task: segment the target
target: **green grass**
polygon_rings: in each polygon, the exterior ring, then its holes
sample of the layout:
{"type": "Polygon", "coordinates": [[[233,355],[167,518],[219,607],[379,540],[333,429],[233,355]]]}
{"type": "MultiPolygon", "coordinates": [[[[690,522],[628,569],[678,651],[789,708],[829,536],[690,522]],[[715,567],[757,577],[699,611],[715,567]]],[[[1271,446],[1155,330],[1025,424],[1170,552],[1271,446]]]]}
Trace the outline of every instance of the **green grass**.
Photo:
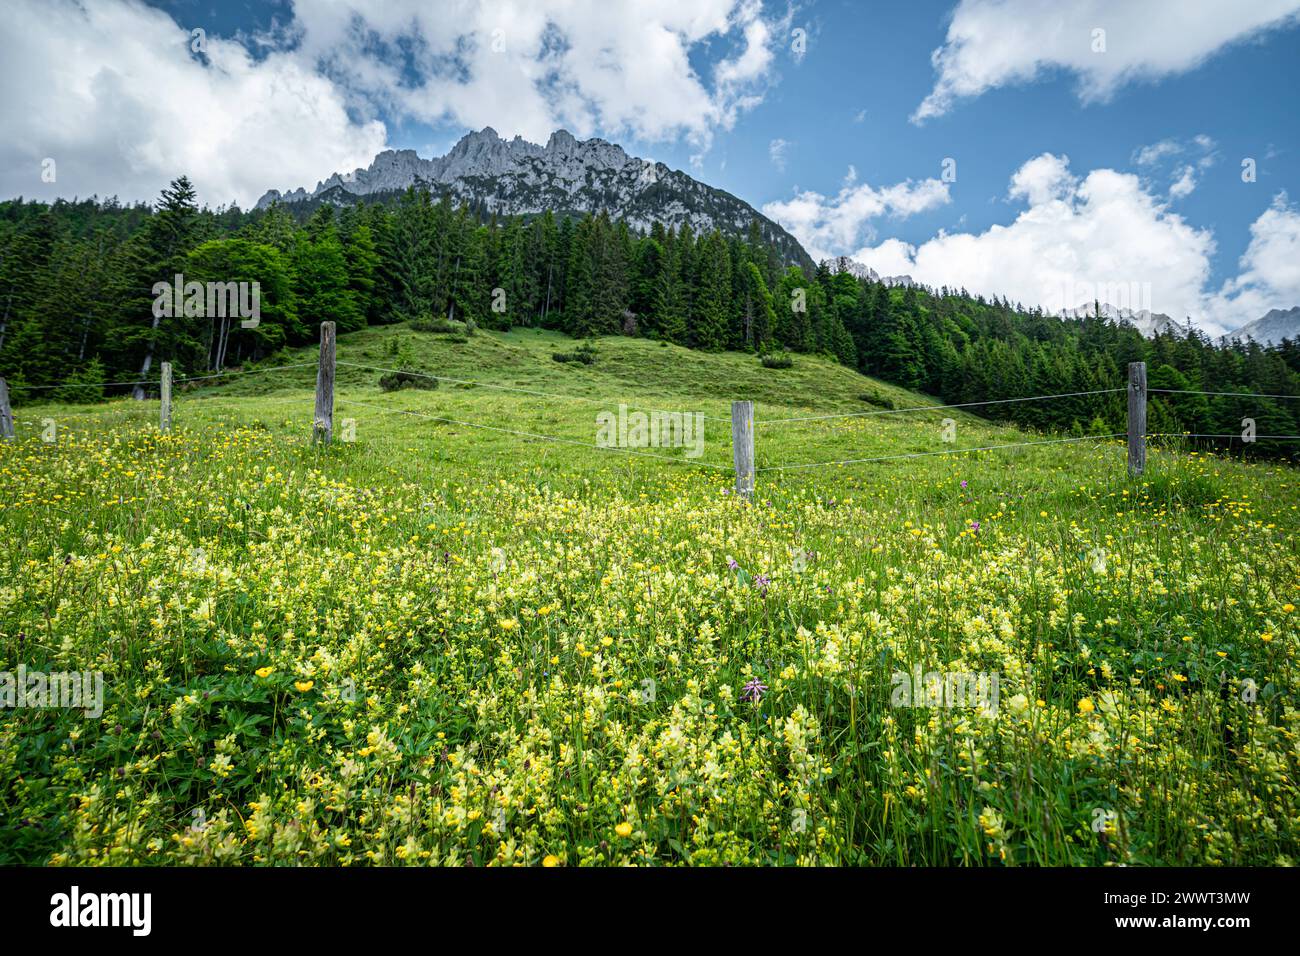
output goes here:
{"type": "MultiPolygon", "coordinates": [[[[102,670],[107,694],[100,720],[57,709],[8,709],[0,725],[0,863],[416,863],[996,865],[1280,864],[1296,860],[1297,483],[1294,469],[1155,449],[1146,476],[1127,478],[1119,441],[934,453],[1053,439],[942,410],[779,424],[775,419],[880,410],[859,397],[872,393],[903,409],[929,401],[807,355],[788,370],[765,370],[754,355],[711,355],[629,338],[598,339],[595,365],[552,361],[575,343],[545,332],[477,333],[463,344],[394,325],[340,337],[339,362],[427,371],[443,378],[436,391],[380,392],[377,372],[340,364],[334,428],[356,440],[311,445],[313,368],[235,377],[216,387],[177,391],[173,435],[157,435],[157,402],[18,408],[19,441],[0,445],[1,669],[102,670]],[[704,455],[667,462],[594,447],[596,414],[619,404],[706,414],[704,455]],[[997,676],[997,708],[894,706],[895,674],[912,671],[997,676]],[[730,401],[756,401],[758,488],[752,504],[731,494],[730,401]],[[918,457],[781,472],[766,467],[908,454],[918,457]],[[741,697],[752,679],[768,687],[757,706],[741,697]],[[942,417],[957,421],[956,442],[941,441],[942,417]],[[41,441],[42,418],[57,423],[56,442],[41,441]],[[472,425],[567,439],[556,443],[472,425]]],[[[263,364],[315,362],[310,348],[263,364]]]]}

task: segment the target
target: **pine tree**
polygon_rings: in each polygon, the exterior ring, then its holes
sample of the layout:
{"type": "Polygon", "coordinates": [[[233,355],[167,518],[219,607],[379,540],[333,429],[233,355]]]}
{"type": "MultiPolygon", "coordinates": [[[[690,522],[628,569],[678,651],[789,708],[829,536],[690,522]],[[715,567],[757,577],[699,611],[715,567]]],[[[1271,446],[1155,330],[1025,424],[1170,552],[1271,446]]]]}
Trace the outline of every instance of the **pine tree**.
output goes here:
{"type": "Polygon", "coordinates": [[[681,260],[682,242],[672,231],[667,231],[663,242],[661,264],[653,289],[651,311],[653,329],[661,339],[680,345],[686,344],[687,332],[681,260]]]}
{"type": "MultiPolygon", "coordinates": [[[[173,313],[164,326],[162,315],[154,307],[154,287],[156,283],[173,283],[175,274],[182,274],[185,257],[202,237],[201,221],[195,199],[195,189],[186,176],[181,176],[162,191],[157,209],[130,243],[114,293],[119,306],[116,347],[138,356],[137,378],[148,380],[156,351],[170,356],[181,342],[198,338],[193,333],[200,323],[185,318],[179,303],[173,303],[173,313]]],[[[143,385],[134,389],[135,398],[141,399],[146,395],[143,385]]]]}
{"type": "Polygon", "coordinates": [[[725,347],[730,309],[731,266],[727,247],[719,231],[715,230],[700,244],[694,300],[694,325],[690,330],[692,347],[715,352],[725,347]]]}
{"type": "Polygon", "coordinates": [[[741,273],[740,294],[741,312],[743,324],[743,344],[745,348],[763,351],[771,340],[775,319],[771,296],[758,266],[751,261],[745,264],[741,273]]]}

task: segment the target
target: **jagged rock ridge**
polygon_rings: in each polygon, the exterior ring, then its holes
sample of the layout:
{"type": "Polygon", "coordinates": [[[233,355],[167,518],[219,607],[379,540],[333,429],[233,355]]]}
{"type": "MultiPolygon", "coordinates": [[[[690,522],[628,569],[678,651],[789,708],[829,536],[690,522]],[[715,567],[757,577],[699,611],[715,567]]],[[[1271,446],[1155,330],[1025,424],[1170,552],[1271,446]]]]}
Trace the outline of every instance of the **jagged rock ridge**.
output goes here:
{"type": "MultiPolygon", "coordinates": [[[[1101,315],[1112,323],[1131,325],[1148,338],[1160,333],[1177,332],[1180,328],[1177,322],[1164,313],[1155,313],[1146,309],[1136,310],[1126,307],[1116,307],[1104,302],[1100,306],[1101,315]]],[[[1084,303],[1076,308],[1063,310],[1060,315],[1065,318],[1084,318],[1094,315],[1096,303],[1084,303]]]]}
{"type": "Polygon", "coordinates": [[[300,187],[284,194],[270,189],[255,206],[263,209],[275,202],[289,203],[316,200],[339,204],[394,194],[413,186],[425,186],[436,195],[449,194],[455,203],[465,202],[502,215],[529,214],[551,209],[558,214],[581,215],[605,210],[637,229],[647,231],[655,221],[677,228],[687,224],[698,234],[717,228],[729,235],[745,235],[756,220],[766,240],[776,247],[786,262],[812,268],[811,258],[792,235],[740,199],[662,164],[630,156],[620,147],[600,139],[578,140],[563,129],[552,134],[544,147],[517,137],[503,141],[491,127],[466,135],[444,156],[424,160],[411,149],[381,152],[368,168],[333,174],[309,192],[300,187]]]}
{"type": "Polygon", "coordinates": [[[1226,344],[1236,341],[1254,340],[1262,345],[1279,344],[1283,339],[1300,340],[1300,305],[1287,310],[1273,309],[1260,318],[1224,336],[1221,340],[1226,344]]]}

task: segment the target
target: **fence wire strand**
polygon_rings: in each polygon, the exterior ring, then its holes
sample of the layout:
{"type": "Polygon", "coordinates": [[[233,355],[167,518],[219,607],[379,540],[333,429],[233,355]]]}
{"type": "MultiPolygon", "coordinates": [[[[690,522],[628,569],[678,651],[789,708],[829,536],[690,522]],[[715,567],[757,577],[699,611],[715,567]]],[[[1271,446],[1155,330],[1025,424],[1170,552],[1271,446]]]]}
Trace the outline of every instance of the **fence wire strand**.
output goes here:
{"type": "Polygon", "coordinates": [[[1258,393],[1230,392],[1149,388],[1148,393],[1171,394],[1190,394],[1212,396],[1241,397],[1281,399],[1300,399],[1300,395],[1293,395],[1258,393]]]}
{"type": "MultiPolygon", "coordinates": [[[[1237,439],[1249,443],[1240,433],[1228,434],[1180,433],[1155,433],[1145,436],[1149,438],[1195,438],[1218,439],[1237,439]]],[[[1278,440],[1300,440],[1300,435],[1254,435],[1253,440],[1269,439],[1278,440]]]]}
{"type": "Polygon", "coordinates": [[[942,405],[918,406],[900,409],[887,409],[829,415],[756,420],[754,426],[797,422],[806,422],[904,413],[908,412],[966,408],[991,405],[1117,393],[1125,391],[1125,388],[1108,389],[984,401],[942,405]]]}
{"type": "MultiPolygon", "coordinates": [[[[387,368],[348,362],[338,361],[337,365],[390,373],[406,374],[441,382],[509,391],[547,398],[580,402],[608,408],[612,405],[627,404],[626,401],[621,402],[544,392],[519,387],[456,379],[436,374],[417,372],[412,370],[387,368]]],[[[700,414],[692,412],[670,412],[662,409],[648,408],[647,412],[663,414],[700,414]]],[[[731,419],[704,415],[705,420],[730,423],[731,419]]]]}
{"type": "MultiPolygon", "coordinates": [[[[367,408],[391,415],[404,415],[458,426],[486,430],[542,442],[559,443],[592,450],[620,452],[627,455],[729,472],[731,466],[615,446],[598,445],[568,438],[445,417],[342,397],[334,399],[336,404],[367,408]]],[[[1109,440],[1126,437],[1125,432],[890,455],[757,467],[755,473],[799,470],[1059,444],[1109,440]]],[[[977,408],[987,406],[1123,393],[1128,387],[895,409],[875,409],[862,412],[754,420],[754,427],[770,425],[850,419],[916,412],[977,408]]],[[[548,399],[576,402],[608,408],[618,402],[542,391],[529,388],[453,378],[406,369],[398,369],[337,360],[336,365],[384,373],[404,374],[437,382],[499,390],[548,399]]],[[[315,367],[317,362],[301,362],[266,368],[227,370],[203,375],[174,377],[175,384],[208,381],[236,376],[266,374],[315,367]]],[[[34,391],[65,388],[69,390],[124,386],[161,387],[160,380],[143,379],[128,381],[27,386],[14,386],[16,391],[34,391]]],[[[1272,399],[1298,399],[1300,395],[1149,388],[1148,393],[1272,399]]],[[[232,409],[255,412],[238,401],[199,398],[176,405],[176,412],[206,409],[232,409]]],[[[131,414],[153,406],[134,401],[130,405],[96,411],[72,412],[50,418],[82,418],[110,413],[131,414]]],[[[1246,440],[1239,434],[1179,433],[1152,433],[1144,437],[1228,440],[1246,440]]],[[[303,404],[308,415],[311,398],[257,399],[261,405],[303,404]]],[[[1255,440],[1300,441],[1300,435],[1254,435],[1255,440]]],[[[696,412],[672,412],[651,408],[646,411],[657,414],[701,414],[696,412]]],[[[730,423],[732,419],[702,415],[703,420],[730,423]]]]}
{"type": "Polygon", "coordinates": [[[1107,435],[1097,435],[985,446],[963,449],[952,449],[867,458],[772,466],[754,469],[756,473],[776,471],[800,470],[826,466],[856,464],[943,455],[959,454],[984,451],[1094,440],[1105,440],[1122,437],[1127,433],[1116,433],[1107,435]]]}
{"type": "Polygon", "coordinates": [[[318,363],[314,362],[303,362],[267,368],[259,368],[243,370],[225,370],[205,375],[176,377],[172,380],[178,383],[209,380],[222,377],[263,374],[295,369],[317,367],[318,363]]]}

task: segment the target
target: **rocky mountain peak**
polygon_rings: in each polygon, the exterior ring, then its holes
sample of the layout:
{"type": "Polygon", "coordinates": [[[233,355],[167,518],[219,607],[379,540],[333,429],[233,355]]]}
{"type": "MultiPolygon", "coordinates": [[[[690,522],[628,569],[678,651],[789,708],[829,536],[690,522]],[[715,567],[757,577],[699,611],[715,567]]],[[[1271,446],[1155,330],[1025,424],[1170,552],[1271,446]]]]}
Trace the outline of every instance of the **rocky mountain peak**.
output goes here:
{"type": "Polygon", "coordinates": [[[598,138],[580,140],[564,129],[554,131],[542,147],[518,136],[504,141],[491,126],[465,135],[443,156],[423,160],[411,148],[380,152],[367,168],[330,176],[309,193],[301,188],[286,194],[271,189],[256,203],[259,209],[278,203],[317,201],[341,204],[388,196],[417,185],[488,212],[504,215],[534,214],[549,209],[557,213],[577,215],[606,211],[637,229],[647,232],[655,221],[676,229],[688,224],[696,234],[718,229],[729,235],[745,235],[756,220],[765,238],[779,249],[786,262],[812,268],[812,261],[793,236],[740,199],[660,164],[630,156],[622,147],[598,138]]]}

